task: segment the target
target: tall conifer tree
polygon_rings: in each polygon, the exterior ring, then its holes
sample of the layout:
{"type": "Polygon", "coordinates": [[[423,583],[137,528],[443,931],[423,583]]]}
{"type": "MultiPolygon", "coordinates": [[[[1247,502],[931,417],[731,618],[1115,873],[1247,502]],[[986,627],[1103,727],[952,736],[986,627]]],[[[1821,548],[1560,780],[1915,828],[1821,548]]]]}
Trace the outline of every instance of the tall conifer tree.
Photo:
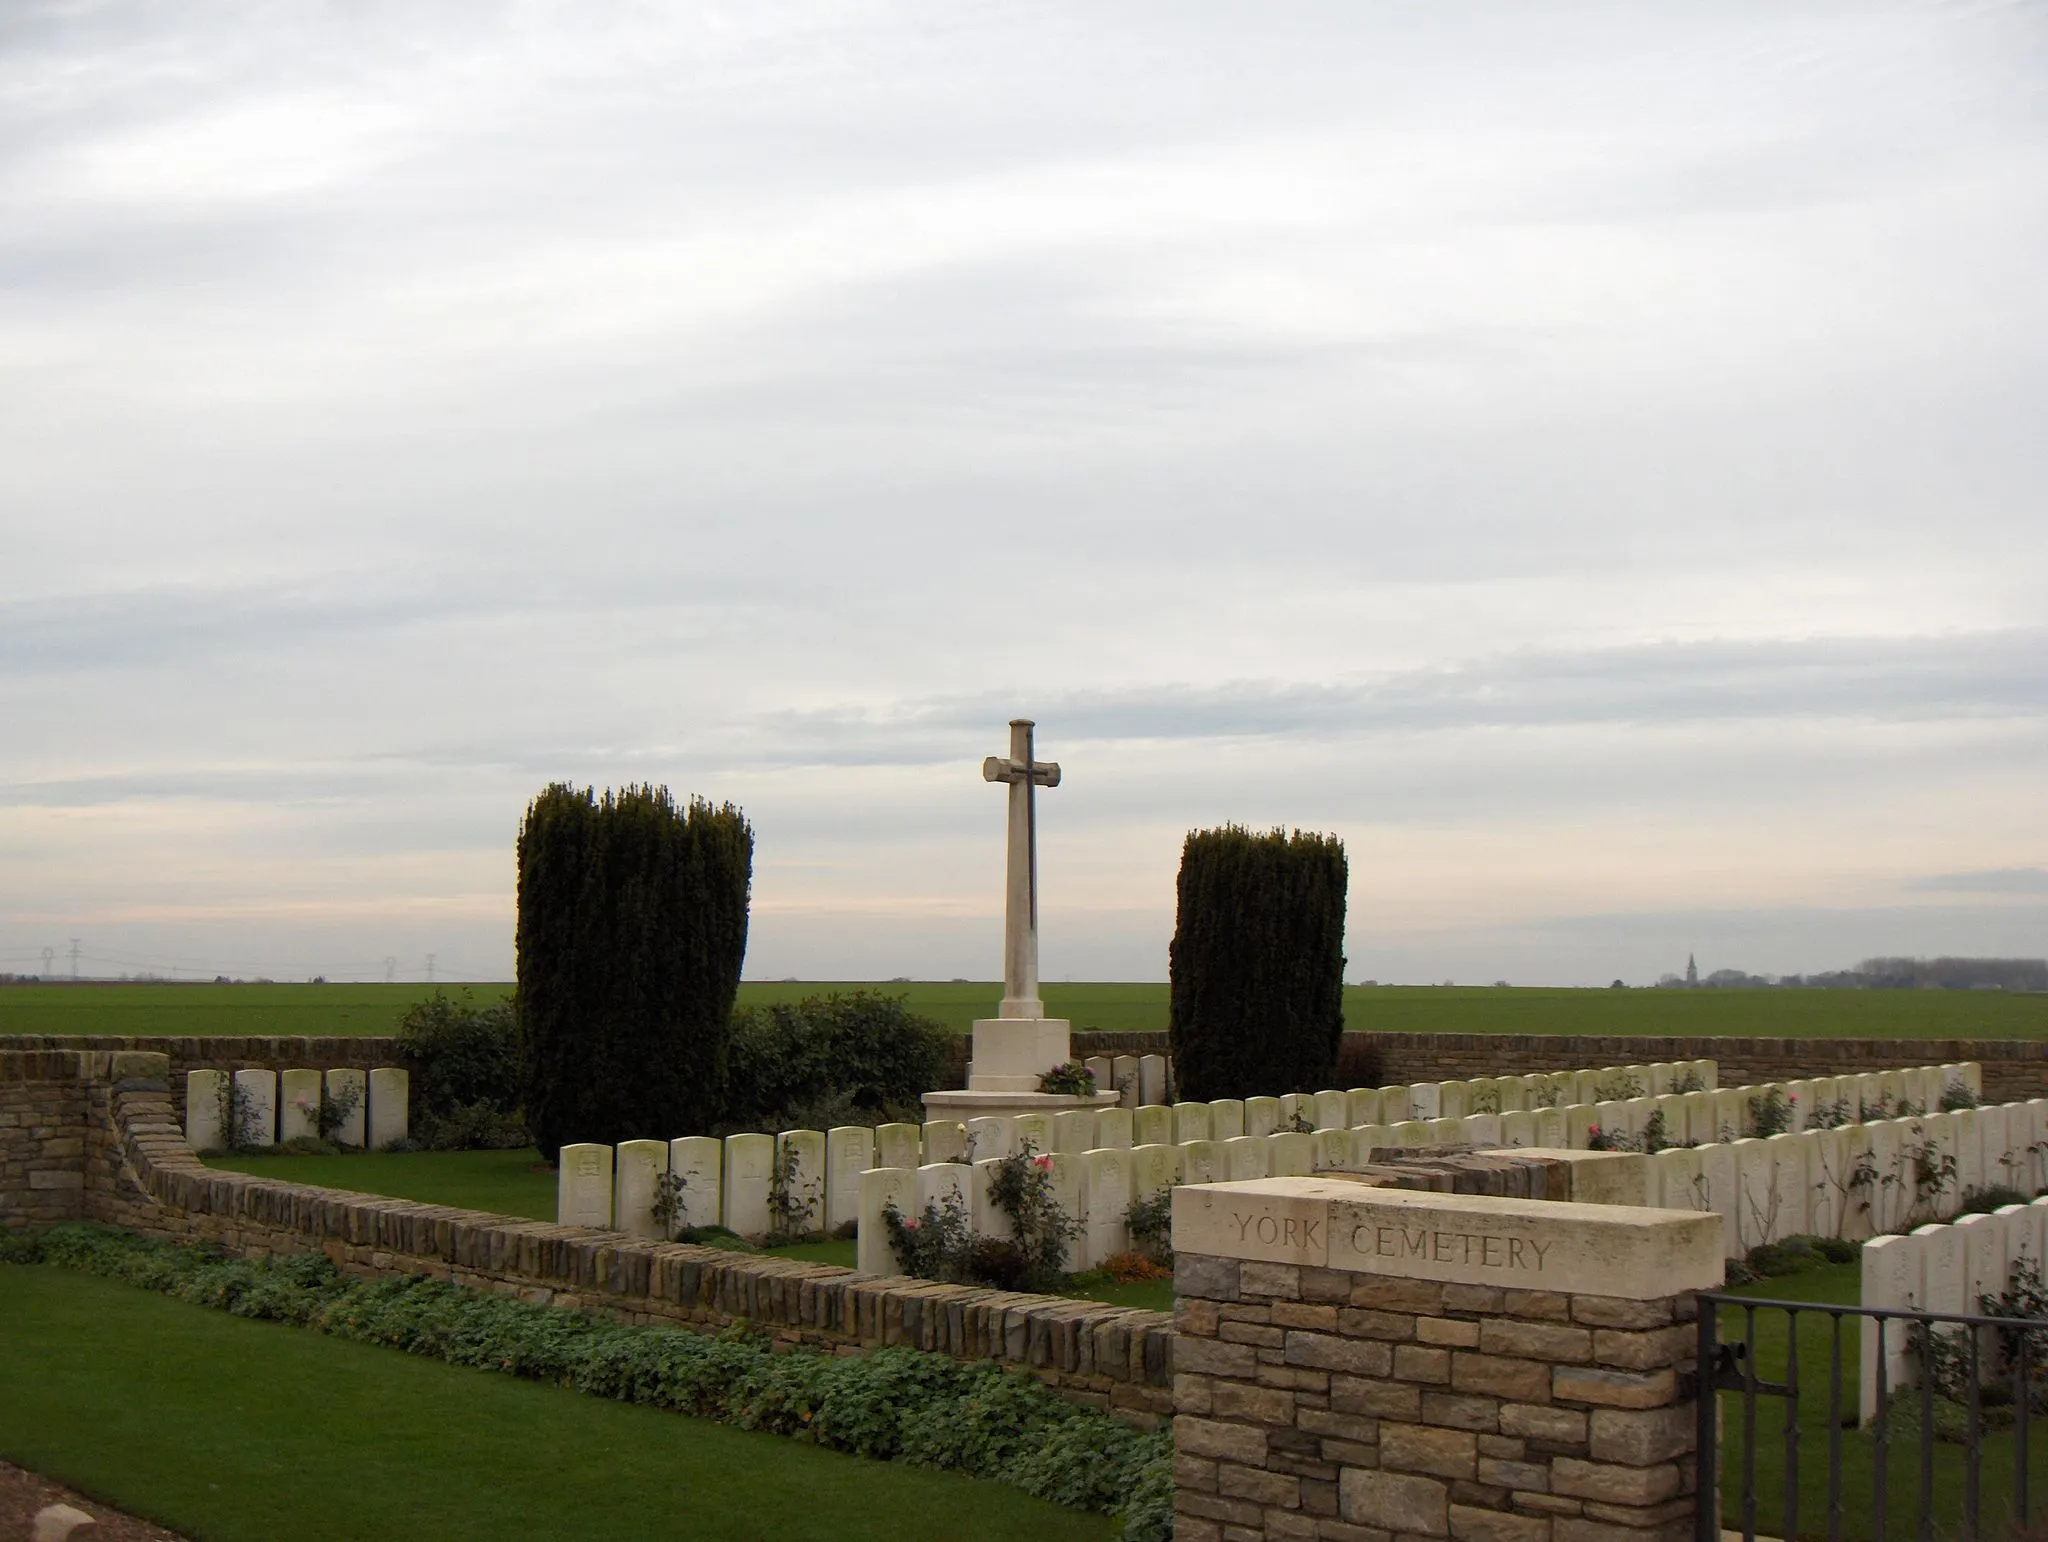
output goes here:
{"type": "Polygon", "coordinates": [[[615,1142],[704,1130],[716,1115],[733,1006],[745,953],[753,832],[738,808],[694,799],[680,810],[665,787],[633,786],[603,795],[557,782],[529,805],[518,842],[517,974],[527,1123],[550,1161],[565,1142],[615,1142]]]}
{"type": "Polygon", "coordinates": [[[1178,882],[1177,928],[1170,949],[1170,1040],[1180,1097],[1201,1100],[1317,1090],[1330,1084],[1342,1035],[1343,938],[1348,870],[1342,842],[1334,836],[1277,830],[1258,835],[1235,825],[1191,832],[1186,839],[1178,882]]]}

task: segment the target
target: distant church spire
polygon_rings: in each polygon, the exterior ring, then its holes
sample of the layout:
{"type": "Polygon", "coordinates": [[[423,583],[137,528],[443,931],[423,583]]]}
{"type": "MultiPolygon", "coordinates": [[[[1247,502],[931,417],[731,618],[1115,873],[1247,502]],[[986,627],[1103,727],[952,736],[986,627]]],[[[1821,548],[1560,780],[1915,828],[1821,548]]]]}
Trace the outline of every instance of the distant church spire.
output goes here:
{"type": "Polygon", "coordinates": [[[1694,956],[1689,953],[1685,979],[1688,987],[1696,987],[1699,982],[1698,972],[1694,956]]]}

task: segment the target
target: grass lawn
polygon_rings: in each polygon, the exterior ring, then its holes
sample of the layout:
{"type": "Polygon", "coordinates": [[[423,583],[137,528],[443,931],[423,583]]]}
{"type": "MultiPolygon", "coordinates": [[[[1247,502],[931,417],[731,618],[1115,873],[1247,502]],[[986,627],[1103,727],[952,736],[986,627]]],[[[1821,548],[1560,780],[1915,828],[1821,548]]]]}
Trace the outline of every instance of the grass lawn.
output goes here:
{"type": "Polygon", "coordinates": [[[111,1281],[52,1268],[0,1266],[0,1320],[9,1324],[4,1397],[0,1397],[0,1456],[207,1542],[502,1539],[677,1538],[902,1542],[975,1538],[1108,1539],[1113,1522],[1029,1498],[1003,1485],[834,1453],[790,1441],[211,1311],[111,1281]]]}
{"type": "MultiPolygon", "coordinates": [[[[1755,1462],[1757,1532],[1771,1536],[1826,1536],[1828,1523],[1830,1320],[1817,1313],[1801,1315],[1797,1325],[1800,1398],[1797,1426],[1799,1449],[1798,1527],[1785,1529],[1785,1406],[1782,1398],[1757,1398],[1755,1462]]],[[[1843,1536],[1874,1539],[1875,1444],[1868,1433],[1856,1430],[1858,1327],[1844,1319],[1840,1347],[1843,1376],[1842,1412],[1853,1427],[1841,1429],[1843,1536]]],[[[1920,1495],[1918,1431],[1899,1428],[1895,1411],[1887,1471],[1886,1538],[1918,1537],[1920,1495]]],[[[1734,1295],[1851,1306],[1859,1301],[1859,1264],[1849,1263],[1739,1289],[1734,1295]]],[[[1994,1432],[1980,1444],[1983,1534],[2005,1536],[2013,1489],[2014,1435],[1994,1432]]],[[[1742,1528],[1744,1396],[1724,1391],[1721,1497],[1723,1529],[1742,1528]]],[[[1936,1443],[1932,1511],[1936,1535],[1960,1534],[1967,1458],[1960,1444],[1936,1443]]],[[[1788,1365],[1787,1316],[1781,1311],[1756,1313],[1758,1374],[1763,1380],[1783,1382],[1788,1365]]],[[[2048,1492],[2048,1419],[2035,1418],[2029,1433],[2030,1467],[2036,1514],[2048,1492]]],[[[1724,1341],[1744,1337],[1743,1310],[1724,1307],[1719,1328],[1724,1341]]]]}
{"type": "MultiPolygon", "coordinates": [[[[1354,1030],[1482,1033],[1827,1037],[2048,1038],[2048,995],[1914,991],[1699,991],[1392,986],[1345,989],[1346,1026],[1354,1030]]],[[[406,1007],[432,993],[423,985],[85,985],[0,986],[0,1034],[252,1035],[265,1034],[353,1035],[390,1033],[406,1007]]],[[[905,995],[914,1009],[965,1033],[974,1018],[993,1012],[1001,991],[997,984],[924,982],[883,984],[748,982],[740,990],[741,1003],[764,1003],[862,987],[905,995]]],[[[1048,1009],[1086,1030],[1164,1030],[1168,1014],[1165,983],[1094,983],[1044,985],[1048,1009]]],[[[502,983],[469,986],[479,1000],[500,998],[512,988],[502,983]]]]}

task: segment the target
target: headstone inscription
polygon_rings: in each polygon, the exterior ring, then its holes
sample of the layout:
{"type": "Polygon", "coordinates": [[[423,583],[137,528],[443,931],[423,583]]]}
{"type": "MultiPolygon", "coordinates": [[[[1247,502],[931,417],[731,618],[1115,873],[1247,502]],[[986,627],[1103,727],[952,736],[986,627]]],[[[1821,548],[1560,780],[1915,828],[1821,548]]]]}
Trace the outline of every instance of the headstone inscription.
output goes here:
{"type": "Polygon", "coordinates": [[[613,1225],[613,1152],[611,1147],[599,1144],[579,1143],[563,1146],[558,1153],[557,1223],[566,1226],[608,1229],[613,1225]]]}
{"type": "Polygon", "coordinates": [[[370,1150],[385,1150],[409,1136],[409,1072],[403,1068],[381,1067],[369,1070],[367,1078],[367,1137],[370,1150]]]}
{"type": "Polygon", "coordinates": [[[344,1147],[359,1148],[364,1147],[367,1136],[367,1078],[364,1070],[353,1068],[337,1068],[326,1071],[324,1079],[326,1095],[336,1108],[345,1110],[334,1133],[335,1143],[344,1147]]]}
{"type": "Polygon", "coordinates": [[[613,1223],[617,1229],[637,1237],[666,1241],[664,1226],[656,1213],[659,1180],[669,1171],[669,1147],[661,1140],[630,1140],[616,1146],[613,1223]]]}
{"type": "Polygon", "coordinates": [[[239,1105],[238,1120],[242,1127],[236,1132],[242,1143],[256,1147],[270,1147],[276,1143],[276,1074],[272,1069],[244,1068],[234,1072],[234,1081],[239,1105]]]}
{"type": "Polygon", "coordinates": [[[222,1119],[222,1109],[227,1081],[225,1074],[218,1069],[202,1069],[187,1072],[185,1127],[187,1142],[197,1153],[221,1149],[226,1145],[222,1119]]]}
{"type": "MultiPolygon", "coordinates": [[[[677,1229],[721,1225],[723,1210],[723,1142],[715,1137],[695,1136],[674,1139],[669,1142],[669,1170],[679,1181],[677,1229]]],[[[851,1188],[854,1216],[858,1216],[858,1173],[854,1174],[851,1188]]],[[[871,1137],[871,1132],[862,1127],[859,1133],[871,1137]]]]}
{"type": "Polygon", "coordinates": [[[279,1072],[279,1141],[318,1139],[321,1090],[321,1073],[315,1069],[295,1068],[279,1072]]]}

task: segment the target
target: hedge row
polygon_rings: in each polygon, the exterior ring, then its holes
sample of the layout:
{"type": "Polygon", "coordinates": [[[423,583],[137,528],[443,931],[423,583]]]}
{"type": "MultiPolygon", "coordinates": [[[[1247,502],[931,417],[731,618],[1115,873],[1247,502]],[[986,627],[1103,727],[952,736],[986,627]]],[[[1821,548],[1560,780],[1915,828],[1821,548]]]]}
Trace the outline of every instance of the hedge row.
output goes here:
{"type": "Polygon", "coordinates": [[[1126,1542],[1164,1542],[1172,1536],[1172,1445],[1168,1432],[1140,1432],[1094,1409],[1067,1403],[1028,1377],[902,1347],[856,1359],[806,1351],[775,1353],[765,1336],[738,1326],[713,1339],[676,1329],[631,1326],[583,1313],[537,1306],[418,1278],[350,1279],[317,1253],[251,1262],[209,1248],[152,1241],[126,1232],[73,1222],[34,1236],[0,1236],[0,1262],[52,1264],[113,1278],[185,1301],[439,1359],[783,1435],[873,1459],[902,1461],[999,1481],[1068,1507],[1122,1516],[1126,1542]]]}

